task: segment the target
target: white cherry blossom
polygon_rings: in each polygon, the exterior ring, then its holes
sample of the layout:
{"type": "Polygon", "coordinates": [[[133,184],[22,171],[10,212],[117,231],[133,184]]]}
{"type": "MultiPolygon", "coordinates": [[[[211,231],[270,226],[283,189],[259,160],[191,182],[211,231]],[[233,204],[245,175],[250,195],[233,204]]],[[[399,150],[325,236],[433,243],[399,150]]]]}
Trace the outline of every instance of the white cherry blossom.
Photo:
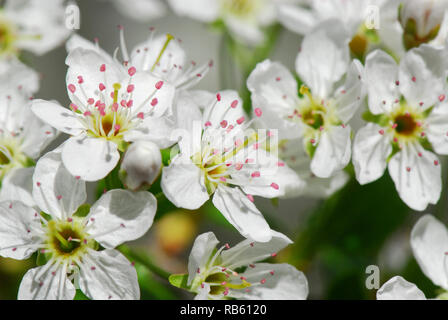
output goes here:
{"type": "Polygon", "coordinates": [[[348,164],[351,156],[351,129],[348,123],[363,102],[364,93],[363,78],[363,67],[359,61],[355,60],[350,64],[347,43],[348,39],[342,25],[336,20],[332,20],[323,24],[305,37],[299,54],[296,61],[296,70],[303,83],[299,91],[297,82],[293,75],[280,63],[267,60],[259,64],[249,77],[247,84],[252,94],[252,100],[253,106],[263,111],[264,118],[258,120],[259,126],[279,129],[279,140],[290,139],[302,140],[301,144],[311,159],[310,167],[313,174],[321,178],[330,178],[348,164]]]}
{"type": "Polygon", "coordinates": [[[271,236],[269,226],[260,212],[253,203],[255,195],[270,198],[274,198],[284,195],[289,185],[296,183],[293,176],[286,170],[281,169],[286,166],[275,155],[268,152],[263,147],[267,140],[273,136],[274,132],[256,132],[250,128],[251,121],[247,121],[242,106],[242,102],[235,91],[224,91],[210,97],[200,122],[196,122],[190,130],[179,132],[179,141],[180,153],[173,158],[169,166],[164,168],[162,174],[162,189],[166,197],[176,206],[192,210],[198,209],[213,195],[213,204],[236,229],[244,236],[260,242],[269,241],[271,236]]]}
{"type": "Polygon", "coordinates": [[[392,57],[382,51],[372,52],[367,58],[365,71],[370,115],[368,124],[357,132],[354,142],[353,159],[357,179],[362,185],[374,181],[381,177],[387,167],[401,199],[414,210],[424,210],[428,204],[436,204],[441,194],[441,170],[439,160],[436,154],[447,154],[448,150],[447,137],[448,127],[446,90],[447,62],[447,52],[426,45],[421,46],[408,52],[398,65],[392,57]]]}
{"type": "Polygon", "coordinates": [[[72,176],[63,166],[60,151],[55,151],[47,154],[37,163],[33,179],[32,197],[37,207],[31,207],[19,201],[4,201],[0,203],[0,256],[21,260],[29,258],[36,250],[47,259],[46,264],[29,270],[23,277],[18,294],[18,299],[44,299],[51,300],[74,299],[76,283],[89,299],[139,299],[140,295],[135,268],[123,255],[114,248],[124,242],[134,240],[142,236],[151,226],[156,210],[157,203],[155,197],[147,191],[135,193],[124,190],[113,190],[106,193],[92,206],[87,216],[75,216],[76,210],[86,201],[86,189],[84,181],[72,176]],[[104,249],[98,250],[100,244],[104,249]]]}
{"type": "Polygon", "coordinates": [[[148,72],[137,70],[127,59],[122,63],[108,55],[97,46],[91,46],[86,45],[76,47],[70,51],[65,63],[69,66],[67,74],[67,91],[71,101],[69,110],[53,102],[41,100],[34,100],[32,108],[34,113],[45,122],[71,136],[64,144],[62,150],[62,158],[65,166],[74,176],[78,176],[87,181],[94,181],[104,178],[117,164],[120,157],[118,150],[124,151],[127,143],[142,139],[154,142],[161,148],[165,148],[173,144],[167,138],[171,125],[166,117],[171,111],[175,88],[161,79],[148,72]]]}

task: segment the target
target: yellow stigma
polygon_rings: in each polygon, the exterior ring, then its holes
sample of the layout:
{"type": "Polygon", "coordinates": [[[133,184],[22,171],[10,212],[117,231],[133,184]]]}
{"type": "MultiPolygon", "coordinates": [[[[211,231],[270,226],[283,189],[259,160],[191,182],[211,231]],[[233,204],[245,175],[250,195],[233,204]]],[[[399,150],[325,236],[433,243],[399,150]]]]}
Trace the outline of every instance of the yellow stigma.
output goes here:
{"type": "Polygon", "coordinates": [[[113,103],[117,103],[118,99],[118,93],[121,88],[121,85],[119,83],[115,83],[113,84],[114,92],[113,103]]]}
{"type": "Polygon", "coordinates": [[[166,33],[166,38],[167,38],[162,49],[159,54],[154,64],[151,69],[151,72],[153,72],[155,68],[160,61],[167,47],[171,41],[171,40],[175,39],[173,38],[175,37],[168,33],[167,35],[166,33]]]}

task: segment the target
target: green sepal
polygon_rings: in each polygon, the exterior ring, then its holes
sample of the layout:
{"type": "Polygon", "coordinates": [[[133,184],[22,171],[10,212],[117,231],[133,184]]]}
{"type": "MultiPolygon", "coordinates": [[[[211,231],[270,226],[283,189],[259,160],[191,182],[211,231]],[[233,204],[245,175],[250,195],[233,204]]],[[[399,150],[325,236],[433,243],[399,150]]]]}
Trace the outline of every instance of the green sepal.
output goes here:
{"type": "Polygon", "coordinates": [[[171,275],[170,275],[168,281],[169,279],[170,284],[178,288],[189,290],[190,290],[190,286],[187,285],[188,281],[188,274],[173,274],[171,275]]]}
{"type": "Polygon", "coordinates": [[[38,266],[42,266],[46,264],[47,263],[49,259],[48,258],[48,254],[44,253],[40,252],[42,251],[37,251],[36,265],[38,266]]]}
{"type": "Polygon", "coordinates": [[[82,204],[73,215],[77,217],[85,217],[89,214],[91,206],[89,205],[91,204],[82,204]]]}
{"type": "Polygon", "coordinates": [[[271,199],[271,203],[274,207],[278,207],[279,205],[279,198],[273,198],[271,199]]]}
{"type": "MultiPolygon", "coordinates": [[[[173,148],[166,148],[161,150],[162,162],[164,166],[168,166],[170,164],[171,160],[171,153],[173,148]]],[[[177,148],[177,152],[175,154],[177,155],[179,152],[179,148],[177,148]]]]}
{"type": "Polygon", "coordinates": [[[121,152],[125,152],[129,146],[130,144],[130,143],[123,140],[121,140],[117,143],[118,149],[121,152]]]}
{"type": "Polygon", "coordinates": [[[375,115],[368,110],[363,113],[362,118],[367,122],[372,122],[377,124],[383,127],[388,125],[389,119],[389,117],[383,114],[375,115]]]}

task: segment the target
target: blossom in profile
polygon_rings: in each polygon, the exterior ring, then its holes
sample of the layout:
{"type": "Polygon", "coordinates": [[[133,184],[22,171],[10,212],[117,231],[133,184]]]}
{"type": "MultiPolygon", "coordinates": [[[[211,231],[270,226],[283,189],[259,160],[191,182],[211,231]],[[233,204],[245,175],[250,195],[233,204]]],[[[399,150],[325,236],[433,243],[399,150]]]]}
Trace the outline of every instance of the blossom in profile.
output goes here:
{"type": "MultiPolygon", "coordinates": [[[[214,234],[210,232],[199,235],[196,239],[189,257],[187,286],[188,290],[196,294],[195,299],[200,300],[238,299],[245,300],[305,300],[308,295],[308,283],[304,274],[291,265],[285,263],[279,264],[260,262],[268,258],[276,257],[277,253],[292,242],[289,238],[279,232],[271,231],[272,235],[271,240],[265,243],[253,242],[249,240],[245,240],[232,247],[226,244],[216,249],[219,242],[214,234]]],[[[176,278],[172,276],[171,280],[176,278]]]]}

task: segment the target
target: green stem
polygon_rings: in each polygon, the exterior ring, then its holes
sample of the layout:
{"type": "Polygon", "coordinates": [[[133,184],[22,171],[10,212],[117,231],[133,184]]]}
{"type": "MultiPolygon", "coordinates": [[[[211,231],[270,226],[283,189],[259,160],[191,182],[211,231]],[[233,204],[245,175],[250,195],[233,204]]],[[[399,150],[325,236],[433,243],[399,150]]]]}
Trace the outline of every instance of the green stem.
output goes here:
{"type": "Polygon", "coordinates": [[[117,249],[126,256],[129,260],[133,261],[142,265],[150,271],[160,277],[168,281],[168,279],[171,274],[158,266],[153,262],[147,254],[137,250],[132,249],[125,245],[122,245],[117,249]]]}

